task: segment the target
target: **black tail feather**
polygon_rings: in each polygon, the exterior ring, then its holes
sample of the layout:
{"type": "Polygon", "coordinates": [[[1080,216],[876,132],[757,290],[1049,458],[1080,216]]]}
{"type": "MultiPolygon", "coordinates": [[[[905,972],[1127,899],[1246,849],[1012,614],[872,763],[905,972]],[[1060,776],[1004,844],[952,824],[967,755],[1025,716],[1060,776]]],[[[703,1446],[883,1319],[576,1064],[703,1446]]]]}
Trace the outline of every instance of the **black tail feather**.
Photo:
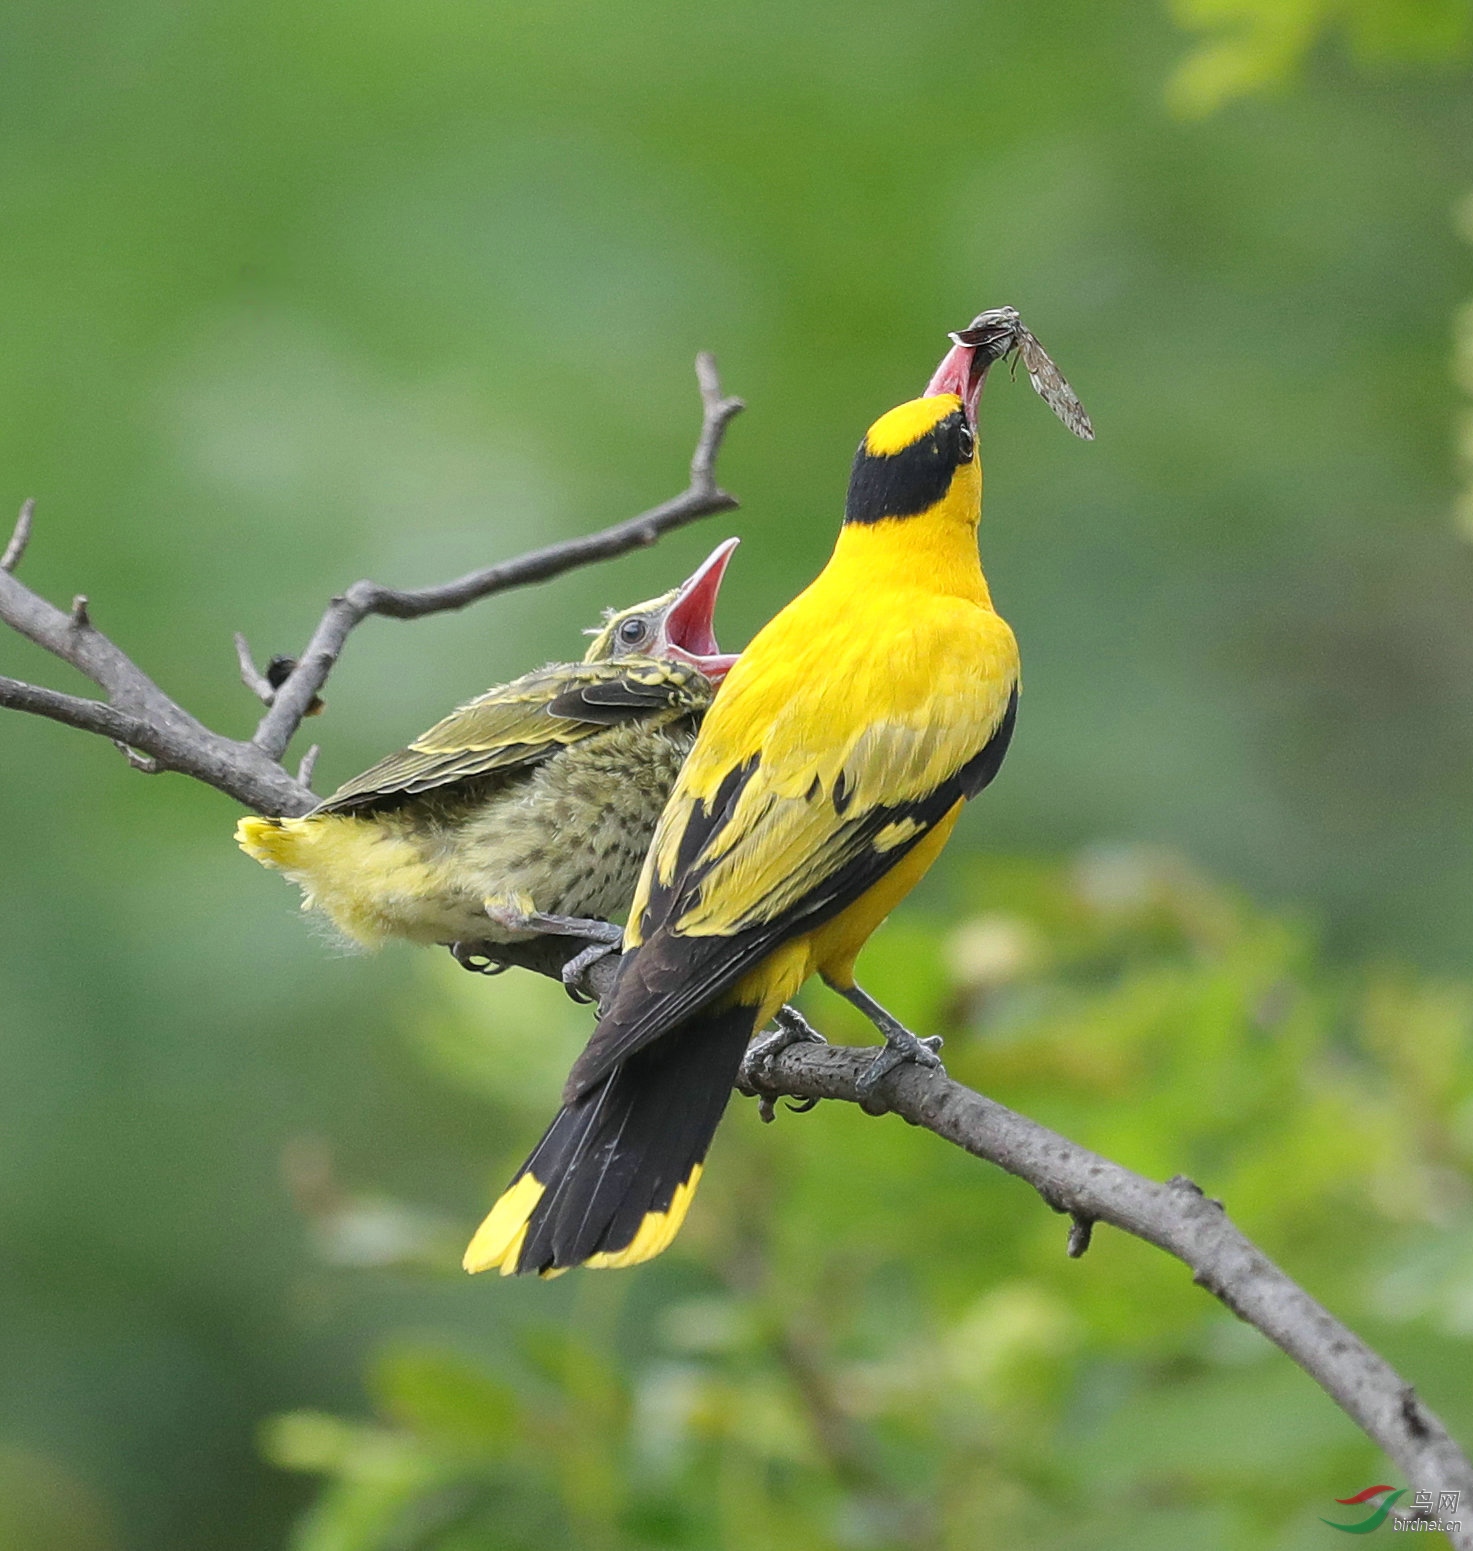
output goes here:
{"type": "Polygon", "coordinates": [[[467,1269],[482,1270],[498,1264],[504,1273],[553,1273],[578,1264],[626,1265],[650,1258],[667,1246],[682,1222],[710,1142],[726,1106],[754,1025],[753,1008],[737,1006],[702,1015],[646,1047],[561,1111],[487,1219],[466,1255],[467,1269]]]}

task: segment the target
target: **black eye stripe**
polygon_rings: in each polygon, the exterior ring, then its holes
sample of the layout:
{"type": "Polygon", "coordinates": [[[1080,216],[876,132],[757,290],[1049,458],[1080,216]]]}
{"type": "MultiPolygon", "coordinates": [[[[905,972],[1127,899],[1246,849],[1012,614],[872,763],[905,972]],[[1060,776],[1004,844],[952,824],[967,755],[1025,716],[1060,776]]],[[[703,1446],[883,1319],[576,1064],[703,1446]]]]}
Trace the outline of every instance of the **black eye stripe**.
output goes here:
{"type": "Polygon", "coordinates": [[[971,449],[962,452],[962,433],[970,440],[971,432],[960,409],[942,420],[920,439],[889,455],[871,454],[862,443],[854,459],[845,514],[845,522],[866,523],[889,518],[915,515],[935,505],[945,496],[958,464],[971,461],[971,449]]]}

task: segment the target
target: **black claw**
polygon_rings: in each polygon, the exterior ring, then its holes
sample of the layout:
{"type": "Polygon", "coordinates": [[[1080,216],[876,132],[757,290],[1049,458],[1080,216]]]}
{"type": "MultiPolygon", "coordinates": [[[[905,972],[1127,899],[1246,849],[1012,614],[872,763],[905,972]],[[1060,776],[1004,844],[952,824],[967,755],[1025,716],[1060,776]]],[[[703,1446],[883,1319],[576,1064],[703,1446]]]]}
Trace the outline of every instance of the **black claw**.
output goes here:
{"type": "Polygon", "coordinates": [[[461,967],[471,972],[491,976],[503,974],[511,965],[495,959],[480,945],[456,943],[450,946],[451,955],[461,967]]]}
{"type": "Polygon", "coordinates": [[[571,999],[582,1005],[592,1004],[598,999],[588,988],[587,976],[594,966],[616,950],[612,944],[593,943],[581,950],[564,964],[560,978],[571,999]]]}
{"type": "MultiPolygon", "coordinates": [[[[759,1117],[764,1124],[772,1123],[776,1117],[776,1101],[779,1096],[759,1091],[757,1095],[759,1117]]],[[[805,1114],[811,1111],[821,1100],[815,1096],[802,1100],[796,1100],[789,1097],[785,1108],[796,1114],[805,1114]]]]}
{"type": "MultiPolygon", "coordinates": [[[[809,1042],[823,1044],[828,1042],[792,1009],[784,1008],[777,1014],[778,1031],[751,1043],[744,1058],[741,1074],[744,1085],[755,1091],[759,1101],[759,1115],[764,1123],[771,1123],[776,1117],[776,1095],[761,1091],[762,1079],[770,1080],[773,1062],[787,1049],[794,1045],[809,1042]]],[[[816,1097],[800,1101],[789,1100],[788,1108],[795,1113],[808,1113],[819,1101],[816,1097]]]]}

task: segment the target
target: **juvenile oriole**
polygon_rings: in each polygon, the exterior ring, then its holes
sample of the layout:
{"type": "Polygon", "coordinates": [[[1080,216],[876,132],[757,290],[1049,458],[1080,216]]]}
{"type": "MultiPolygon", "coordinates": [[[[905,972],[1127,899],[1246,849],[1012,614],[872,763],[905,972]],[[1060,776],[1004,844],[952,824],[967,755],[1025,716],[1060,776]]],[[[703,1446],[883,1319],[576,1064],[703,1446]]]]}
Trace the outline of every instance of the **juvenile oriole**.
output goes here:
{"type": "Polygon", "coordinates": [[[489,690],[342,787],[302,818],[245,817],[235,831],[242,850],[302,886],[305,906],[322,910],[349,938],[369,947],[397,937],[422,944],[493,943],[540,935],[567,935],[616,943],[622,933],[606,919],[627,909],[654,826],[716,689],[736,658],[720,653],[711,620],[735,538],[721,544],[688,580],[660,597],[608,615],[581,663],[551,665],[489,690]]]}

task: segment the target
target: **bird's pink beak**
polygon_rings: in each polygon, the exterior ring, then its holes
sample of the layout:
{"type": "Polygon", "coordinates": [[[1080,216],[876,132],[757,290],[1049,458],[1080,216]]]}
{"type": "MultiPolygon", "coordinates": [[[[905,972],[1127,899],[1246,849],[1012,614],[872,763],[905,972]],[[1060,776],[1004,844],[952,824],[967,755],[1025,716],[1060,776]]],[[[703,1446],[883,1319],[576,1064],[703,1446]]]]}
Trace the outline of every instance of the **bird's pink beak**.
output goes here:
{"type": "Polygon", "coordinates": [[[950,393],[960,397],[970,424],[975,428],[979,399],[988,371],[993,363],[1015,347],[1016,339],[1014,328],[1018,314],[1011,308],[1000,308],[979,315],[968,328],[950,334],[954,346],[943,359],[926,387],[924,397],[950,393]]]}
{"type": "Polygon", "coordinates": [[[660,654],[694,666],[714,684],[720,682],[737,660],[736,654],[721,654],[714,632],[714,610],[727,566],[740,539],[732,538],[721,543],[682,586],[664,621],[660,654]]]}

